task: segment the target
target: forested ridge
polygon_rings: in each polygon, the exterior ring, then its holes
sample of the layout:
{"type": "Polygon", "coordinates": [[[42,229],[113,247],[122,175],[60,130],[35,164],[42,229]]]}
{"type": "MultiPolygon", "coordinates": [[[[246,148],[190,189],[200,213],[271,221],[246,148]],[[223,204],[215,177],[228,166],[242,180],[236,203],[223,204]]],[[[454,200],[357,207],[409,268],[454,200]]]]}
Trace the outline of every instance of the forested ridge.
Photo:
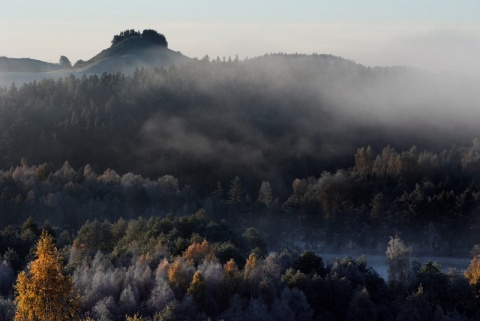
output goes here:
{"type": "Polygon", "coordinates": [[[20,271],[31,271],[46,233],[52,235],[60,252],[63,273],[70,275],[79,298],[78,307],[79,316],[99,320],[171,320],[364,320],[476,320],[479,316],[479,225],[480,185],[480,131],[476,125],[475,94],[469,81],[452,81],[410,68],[370,68],[330,55],[287,55],[279,54],[243,60],[205,58],[166,68],[140,69],[131,75],[107,74],[39,81],[0,89],[0,291],[0,318],[12,320],[18,295],[13,286],[20,271]],[[321,258],[321,253],[386,253],[390,276],[384,280],[368,264],[368,259],[346,257],[329,263],[321,258]],[[412,251],[417,255],[474,257],[468,271],[445,270],[431,261],[423,266],[408,259],[412,251]]]}

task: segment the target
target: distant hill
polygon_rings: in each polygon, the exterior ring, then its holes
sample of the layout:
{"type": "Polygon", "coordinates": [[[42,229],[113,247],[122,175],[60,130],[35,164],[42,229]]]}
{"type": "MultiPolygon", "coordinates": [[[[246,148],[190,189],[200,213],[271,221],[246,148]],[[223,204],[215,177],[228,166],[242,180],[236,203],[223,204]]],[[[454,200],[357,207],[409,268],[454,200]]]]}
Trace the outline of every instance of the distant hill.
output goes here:
{"type": "Polygon", "coordinates": [[[135,33],[125,38],[114,37],[114,41],[112,41],[112,46],[102,51],[90,59],[86,61],[79,60],[72,68],[65,68],[58,64],[48,63],[43,61],[27,58],[14,58],[0,57],[0,86],[8,86],[13,82],[19,85],[37,80],[38,81],[45,78],[56,79],[71,74],[78,76],[96,74],[121,72],[127,74],[133,73],[138,68],[165,67],[186,62],[191,59],[182,54],[168,48],[166,40],[163,35],[158,34],[152,30],[147,30],[146,34],[135,33]]]}
{"type": "Polygon", "coordinates": [[[0,72],[47,72],[61,69],[61,65],[49,63],[43,61],[27,58],[16,58],[0,57],[0,72]]]}
{"type": "Polygon", "coordinates": [[[182,54],[169,49],[165,46],[156,43],[143,37],[131,37],[114,44],[109,48],[102,51],[92,58],[85,62],[80,61],[75,64],[74,69],[76,72],[95,73],[101,73],[105,72],[114,73],[118,72],[129,73],[133,72],[135,69],[143,67],[157,67],[162,66],[166,67],[191,60],[182,54]]]}

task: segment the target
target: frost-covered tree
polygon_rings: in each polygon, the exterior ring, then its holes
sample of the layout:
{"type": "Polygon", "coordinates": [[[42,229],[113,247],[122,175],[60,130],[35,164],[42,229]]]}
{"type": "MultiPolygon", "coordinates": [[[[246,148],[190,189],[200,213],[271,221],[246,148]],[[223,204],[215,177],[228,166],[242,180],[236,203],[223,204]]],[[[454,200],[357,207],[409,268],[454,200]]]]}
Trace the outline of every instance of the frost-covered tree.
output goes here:
{"type": "Polygon", "coordinates": [[[113,297],[114,296],[106,296],[98,301],[92,309],[96,318],[96,320],[101,321],[109,321],[114,319],[114,315],[116,314],[117,306],[113,297]]]}
{"type": "Polygon", "coordinates": [[[390,237],[386,252],[387,260],[389,281],[391,285],[401,285],[406,283],[408,274],[408,271],[410,263],[409,258],[412,252],[412,248],[408,246],[397,236],[393,237],[390,237]]]}
{"type": "Polygon", "coordinates": [[[126,314],[130,315],[134,313],[138,307],[138,293],[128,284],[123,290],[120,296],[119,301],[119,307],[120,307],[123,314],[126,314]]]}
{"type": "Polygon", "coordinates": [[[160,312],[171,302],[175,299],[174,294],[169,285],[167,281],[163,279],[158,279],[155,285],[150,294],[150,296],[147,302],[147,306],[151,312],[160,312]]]}

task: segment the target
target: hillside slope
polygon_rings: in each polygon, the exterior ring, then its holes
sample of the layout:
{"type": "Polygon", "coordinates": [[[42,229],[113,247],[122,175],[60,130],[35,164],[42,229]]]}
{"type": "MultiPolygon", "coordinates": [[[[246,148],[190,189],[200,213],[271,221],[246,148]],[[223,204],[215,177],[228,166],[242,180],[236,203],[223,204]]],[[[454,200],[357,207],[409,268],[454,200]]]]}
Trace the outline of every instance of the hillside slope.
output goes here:
{"type": "Polygon", "coordinates": [[[102,51],[98,54],[85,62],[80,62],[75,65],[75,71],[80,72],[100,74],[104,72],[113,73],[119,72],[128,73],[132,73],[135,69],[143,67],[166,67],[188,61],[189,58],[180,53],[154,43],[142,37],[133,37],[124,40],[102,51]]]}

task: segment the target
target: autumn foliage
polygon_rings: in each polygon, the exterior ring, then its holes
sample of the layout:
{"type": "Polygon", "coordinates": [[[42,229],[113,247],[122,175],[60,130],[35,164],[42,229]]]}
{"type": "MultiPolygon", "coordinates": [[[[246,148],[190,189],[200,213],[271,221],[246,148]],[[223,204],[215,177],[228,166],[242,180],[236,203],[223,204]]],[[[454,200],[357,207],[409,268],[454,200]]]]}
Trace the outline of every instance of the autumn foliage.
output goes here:
{"type": "Polygon", "coordinates": [[[41,236],[37,244],[35,252],[37,259],[30,263],[26,272],[24,271],[19,274],[15,285],[16,293],[15,301],[17,308],[15,316],[15,321],[53,321],[74,320],[78,320],[79,298],[74,289],[72,279],[62,273],[62,267],[61,258],[59,253],[53,242],[53,238],[44,231],[41,236]]]}
{"type": "Polygon", "coordinates": [[[470,284],[476,284],[480,279],[480,260],[478,257],[474,257],[472,260],[465,273],[465,275],[470,284]]]}
{"type": "Polygon", "coordinates": [[[212,261],[216,259],[212,250],[210,246],[206,240],[201,243],[194,243],[190,245],[184,253],[183,257],[186,261],[190,261],[196,266],[205,260],[212,261]]]}

